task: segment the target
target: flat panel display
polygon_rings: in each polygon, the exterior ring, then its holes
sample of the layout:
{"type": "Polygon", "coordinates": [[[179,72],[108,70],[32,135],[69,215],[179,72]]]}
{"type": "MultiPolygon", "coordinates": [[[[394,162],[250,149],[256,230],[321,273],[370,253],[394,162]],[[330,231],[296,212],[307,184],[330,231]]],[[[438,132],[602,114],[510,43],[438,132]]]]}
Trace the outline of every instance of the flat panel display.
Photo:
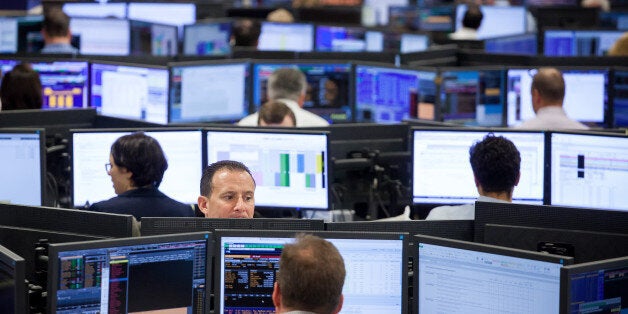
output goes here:
{"type": "Polygon", "coordinates": [[[291,51],[308,52],[314,50],[314,27],[312,24],[292,23],[283,23],[263,22],[261,28],[261,33],[259,37],[257,49],[263,51],[268,50],[279,51],[286,50],[291,51]]]}
{"type": "Polygon", "coordinates": [[[0,129],[0,174],[0,202],[5,203],[41,206],[44,199],[44,180],[46,171],[45,168],[45,137],[43,129],[37,130],[30,129],[16,130],[0,129]]]}
{"type": "Polygon", "coordinates": [[[122,19],[74,17],[70,21],[70,27],[72,34],[80,36],[80,54],[89,55],[129,55],[130,51],[130,21],[122,19]]]}
{"type": "Polygon", "coordinates": [[[188,25],[184,26],[183,49],[183,54],[188,55],[228,55],[231,51],[230,40],[232,29],[232,25],[230,21],[225,21],[223,22],[211,22],[188,25]]]}
{"type": "MultiPolygon", "coordinates": [[[[524,34],[527,29],[526,23],[527,19],[526,12],[526,8],[522,6],[496,6],[483,5],[479,7],[483,14],[482,24],[478,30],[478,39],[483,39],[508,35],[524,34]]],[[[465,4],[459,4],[456,9],[456,30],[462,29],[462,21],[467,8],[465,4]]]]}

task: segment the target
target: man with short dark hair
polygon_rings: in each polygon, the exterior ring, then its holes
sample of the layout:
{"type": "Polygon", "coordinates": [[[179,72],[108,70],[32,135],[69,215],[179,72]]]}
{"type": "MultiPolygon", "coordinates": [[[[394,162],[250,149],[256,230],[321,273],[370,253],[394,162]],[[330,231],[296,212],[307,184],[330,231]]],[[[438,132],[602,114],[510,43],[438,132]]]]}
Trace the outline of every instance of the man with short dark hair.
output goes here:
{"type": "MultiPolygon", "coordinates": [[[[302,108],[306,97],[307,83],[305,75],[297,68],[280,68],[271,74],[268,79],[267,86],[268,99],[279,101],[287,105],[293,111],[296,118],[297,127],[309,127],[326,126],[330,124],[321,117],[302,108]]],[[[258,114],[257,112],[244,118],[237,123],[241,126],[256,126],[258,121],[258,114]]]]}
{"type": "Polygon", "coordinates": [[[261,22],[251,19],[242,19],[234,22],[233,25],[232,39],[232,43],[234,47],[247,47],[256,48],[258,44],[259,37],[261,32],[261,22]]]}
{"type": "Polygon", "coordinates": [[[321,238],[311,235],[299,235],[294,244],[286,244],[283,248],[279,263],[279,267],[272,297],[277,313],[304,314],[308,313],[325,314],[337,314],[342,309],[343,299],[342,291],[346,274],[344,262],[342,257],[336,247],[331,243],[321,238]]]}
{"type": "Polygon", "coordinates": [[[44,53],[58,53],[77,54],[79,50],[71,45],[72,34],[69,26],[70,24],[70,17],[58,7],[52,7],[47,9],[44,15],[43,27],[41,32],[45,43],[44,48],[39,52],[44,53]]]}
{"type": "Polygon", "coordinates": [[[569,118],[563,108],[563,102],[565,94],[565,82],[562,74],[558,69],[547,67],[545,68],[540,68],[534,76],[531,87],[532,104],[536,117],[520,124],[517,128],[524,129],[544,129],[548,130],[571,129],[589,129],[586,125],[569,118]]]}
{"type": "MultiPolygon", "coordinates": [[[[483,140],[472,145],[469,150],[471,167],[474,175],[475,185],[480,196],[476,201],[491,202],[512,202],[512,196],[515,186],[519,183],[520,175],[520,167],[521,159],[519,151],[511,141],[501,136],[495,136],[489,133],[483,140]]],[[[474,204],[465,204],[457,206],[442,206],[432,209],[426,219],[429,220],[473,220],[475,216],[475,211],[474,204]]]]}
{"type": "Polygon", "coordinates": [[[258,125],[261,126],[286,127],[296,127],[296,118],[292,110],[288,106],[283,103],[276,101],[269,101],[261,106],[258,115],[258,125]]]}
{"type": "Polygon", "coordinates": [[[255,182],[249,169],[243,164],[237,161],[223,160],[214,163],[206,167],[203,172],[200,185],[200,190],[201,194],[198,198],[198,206],[200,211],[208,218],[253,218],[255,204],[254,200],[255,182]]]}
{"type": "Polygon", "coordinates": [[[459,40],[478,40],[478,29],[480,28],[483,18],[483,14],[479,6],[473,4],[469,4],[465,13],[463,17],[462,23],[462,27],[455,32],[450,34],[449,37],[450,39],[459,40]]]}

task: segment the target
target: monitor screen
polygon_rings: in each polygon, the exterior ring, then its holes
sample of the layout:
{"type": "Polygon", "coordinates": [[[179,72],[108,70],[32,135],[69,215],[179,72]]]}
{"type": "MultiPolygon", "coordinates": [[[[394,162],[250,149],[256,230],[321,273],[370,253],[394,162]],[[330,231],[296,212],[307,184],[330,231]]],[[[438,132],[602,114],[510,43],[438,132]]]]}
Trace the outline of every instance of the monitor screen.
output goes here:
{"type": "Polygon", "coordinates": [[[504,54],[514,54],[523,55],[536,56],[538,51],[537,36],[535,33],[529,33],[527,34],[510,36],[487,39],[484,42],[485,52],[489,53],[504,54]]]}
{"type": "Polygon", "coordinates": [[[455,7],[451,6],[435,6],[427,8],[423,8],[416,6],[391,6],[389,9],[389,25],[394,28],[414,31],[418,30],[425,31],[437,31],[450,32],[453,30],[455,7]]]}
{"type": "Polygon", "coordinates": [[[259,63],[254,65],[253,76],[253,104],[257,109],[264,103],[268,101],[267,90],[267,85],[268,77],[277,69],[288,67],[296,67],[305,74],[308,85],[303,108],[325,118],[326,120],[336,122],[351,121],[352,117],[352,103],[350,90],[352,67],[350,63],[318,62],[302,62],[297,63],[259,63]]]}
{"type": "MultiPolygon", "coordinates": [[[[116,196],[111,184],[111,179],[105,170],[104,165],[109,159],[111,145],[122,135],[130,134],[131,131],[116,130],[112,131],[85,132],[75,131],[72,136],[73,203],[75,207],[81,207],[116,196]]],[[[202,157],[202,132],[197,130],[155,130],[145,133],[158,141],[168,161],[168,168],[165,173],[159,189],[165,194],[182,203],[193,204],[197,203],[198,191],[203,168],[202,157]]]]}
{"type": "Polygon", "coordinates": [[[503,126],[504,97],[502,92],[504,83],[503,74],[503,70],[499,69],[473,70],[475,69],[461,70],[444,70],[441,74],[440,97],[441,108],[443,121],[456,123],[471,126],[503,126]]]}
{"type": "Polygon", "coordinates": [[[468,313],[497,312],[558,313],[560,299],[560,272],[562,267],[573,263],[573,258],[461,241],[425,236],[415,236],[418,262],[414,275],[415,301],[414,312],[419,314],[432,313],[449,313],[453,312],[468,313]]]}
{"type": "Polygon", "coordinates": [[[394,6],[408,6],[411,2],[408,0],[363,0],[362,25],[388,25],[389,7],[394,6]]]}
{"type": "Polygon", "coordinates": [[[272,50],[279,51],[284,50],[293,51],[308,52],[314,50],[314,26],[311,24],[262,22],[261,33],[259,37],[257,49],[262,51],[267,50],[272,50]]]}
{"type": "Polygon", "coordinates": [[[612,46],[625,32],[616,30],[546,30],[544,33],[544,56],[604,56],[612,46]]]}
{"type": "Polygon", "coordinates": [[[600,11],[600,27],[608,29],[628,30],[628,11],[623,10],[625,11],[606,12],[600,11]]]}
{"type": "Polygon", "coordinates": [[[127,12],[127,3],[121,3],[101,2],[99,3],[64,3],[62,9],[69,17],[99,17],[103,18],[108,17],[113,17],[121,19],[126,18],[127,12]]]}
{"type": "Polygon", "coordinates": [[[211,22],[188,25],[184,26],[183,49],[183,54],[188,55],[212,55],[217,56],[228,55],[231,51],[230,43],[232,24],[230,21],[225,21],[221,22],[211,22]]]}
{"type": "Polygon", "coordinates": [[[169,74],[167,68],[155,66],[96,63],[91,63],[91,107],[96,108],[99,113],[103,115],[140,120],[156,123],[164,124],[168,123],[168,90],[169,74]]]}
{"type": "Polygon", "coordinates": [[[0,203],[6,203],[41,206],[44,198],[45,160],[45,136],[42,129],[18,129],[14,130],[4,129],[0,129],[0,162],[0,199],[0,203]]]}
{"type": "Polygon", "coordinates": [[[9,17],[0,17],[0,53],[16,53],[18,48],[18,19],[9,17]]]}
{"type": "Polygon", "coordinates": [[[75,17],[70,19],[70,28],[73,34],[80,36],[80,54],[89,55],[129,55],[130,51],[130,23],[128,20],[108,18],[91,18],[75,17]]]}
{"type": "Polygon", "coordinates": [[[625,313],[628,309],[628,257],[603,260],[588,263],[566,266],[561,269],[561,296],[560,313],[570,314],[589,313],[625,313]]]}
{"type": "Polygon", "coordinates": [[[236,121],[246,116],[249,111],[248,93],[250,64],[246,62],[238,63],[210,63],[204,62],[192,64],[171,64],[170,69],[171,73],[170,90],[169,121],[174,123],[185,122],[236,121]]]}
{"type": "Polygon", "coordinates": [[[370,51],[382,51],[383,47],[383,35],[381,31],[369,30],[363,27],[353,26],[354,27],[344,26],[338,26],[316,25],[316,42],[315,47],[317,51],[343,51],[347,52],[370,51]]]}
{"type": "Polygon", "coordinates": [[[533,6],[537,7],[541,6],[547,6],[551,7],[556,6],[578,6],[580,2],[581,1],[575,0],[521,0],[528,6],[533,6]]]}
{"type": "MultiPolygon", "coordinates": [[[[478,195],[469,159],[469,148],[475,143],[482,140],[489,132],[485,130],[464,130],[414,129],[413,134],[413,195],[414,203],[471,203],[475,201],[478,195]]],[[[503,130],[492,132],[495,136],[502,136],[512,141],[520,152],[521,159],[520,170],[521,174],[519,183],[514,189],[512,197],[514,202],[521,203],[542,204],[544,197],[544,179],[545,141],[543,132],[523,132],[503,130]]]]}
{"type": "Polygon", "coordinates": [[[628,211],[628,205],[625,201],[628,194],[628,186],[624,183],[628,182],[628,173],[625,169],[628,165],[628,137],[603,134],[583,134],[551,133],[551,162],[550,166],[551,172],[551,205],[558,205],[624,210],[628,211]]]}
{"type": "Polygon", "coordinates": [[[3,313],[12,314],[27,313],[27,305],[26,296],[27,296],[25,280],[25,260],[0,244],[0,312],[3,313]]]}
{"type": "MultiPolygon", "coordinates": [[[[52,108],[57,109],[80,108],[88,107],[88,61],[39,61],[35,60],[30,63],[34,70],[39,73],[42,86],[42,92],[43,100],[42,109],[52,108]]],[[[9,71],[21,61],[16,60],[0,60],[0,69],[3,74],[9,71]]]]}
{"type": "Polygon", "coordinates": [[[188,3],[162,3],[157,2],[153,3],[136,2],[130,2],[128,5],[127,19],[131,19],[178,26],[179,34],[178,38],[182,38],[184,25],[194,24],[196,21],[196,3],[192,2],[188,3]]]}
{"type": "Polygon", "coordinates": [[[173,25],[158,24],[147,22],[130,20],[131,32],[131,55],[176,56],[178,51],[177,27],[173,25]]]}
{"type": "MultiPolygon", "coordinates": [[[[479,8],[483,12],[483,17],[480,28],[478,30],[478,39],[483,39],[502,36],[521,34],[525,33],[527,29],[526,22],[526,8],[522,6],[495,6],[483,5],[479,8]]],[[[465,4],[459,4],[456,9],[456,30],[462,29],[462,20],[467,9],[465,4]]]]}
{"type": "MultiPolygon", "coordinates": [[[[570,69],[561,69],[565,83],[565,95],[563,103],[563,107],[567,115],[571,118],[581,122],[603,126],[605,122],[605,111],[607,107],[608,97],[607,87],[608,83],[608,70],[579,69],[574,68],[570,69]]],[[[507,126],[514,126],[526,120],[534,118],[535,114],[533,110],[531,96],[531,83],[536,70],[522,69],[507,69],[506,93],[507,105],[507,126]]]]}
{"type": "MultiPolygon", "coordinates": [[[[315,235],[322,237],[331,242],[342,255],[347,273],[342,293],[344,297],[342,313],[407,313],[407,292],[408,264],[405,250],[407,246],[407,235],[400,233],[362,233],[316,232],[315,235]]],[[[294,242],[294,232],[264,231],[248,231],[240,230],[233,232],[218,230],[217,234],[216,270],[215,277],[216,312],[224,313],[247,312],[274,312],[274,307],[271,297],[282,249],[285,244],[294,242]]]]}
{"type": "Polygon", "coordinates": [[[399,53],[409,53],[421,51],[424,51],[428,49],[430,40],[428,35],[422,34],[415,34],[405,33],[400,35],[399,53]]]}
{"type": "Polygon", "coordinates": [[[398,123],[407,118],[420,118],[430,120],[435,120],[437,115],[435,105],[437,88],[436,83],[437,72],[433,70],[418,70],[406,68],[400,68],[385,66],[356,65],[355,74],[356,122],[398,123]]]}
{"type": "Polygon", "coordinates": [[[208,164],[223,160],[235,160],[243,163],[250,169],[256,184],[255,201],[255,206],[287,208],[328,210],[330,201],[329,197],[328,134],[320,132],[295,131],[250,130],[234,131],[214,129],[209,129],[207,134],[208,164]],[[276,197],[279,193],[283,197],[276,197]]]}
{"type": "Polygon", "coordinates": [[[613,110],[614,122],[613,127],[628,127],[628,68],[621,69],[616,69],[614,72],[614,82],[613,86],[614,90],[613,105],[613,110]]]}
{"type": "Polygon", "coordinates": [[[126,313],[157,311],[176,313],[206,313],[205,306],[209,307],[207,300],[209,296],[211,261],[211,233],[189,233],[184,234],[91,241],[49,245],[48,280],[48,312],[53,313],[67,312],[126,313]]]}

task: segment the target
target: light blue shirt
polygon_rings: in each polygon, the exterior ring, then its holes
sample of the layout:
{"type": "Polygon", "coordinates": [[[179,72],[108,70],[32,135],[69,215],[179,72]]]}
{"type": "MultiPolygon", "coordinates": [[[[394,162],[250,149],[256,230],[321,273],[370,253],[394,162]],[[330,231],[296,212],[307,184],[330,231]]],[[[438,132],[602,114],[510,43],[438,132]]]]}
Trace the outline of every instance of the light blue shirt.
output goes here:
{"type": "Polygon", "coordinates": [[[78,54],[79,50],[71,45],[70,44],[56,43],[54,44],[49,44],[45,45],[43,49],[39,52],[41,53],[46,54],[78,54]]]}

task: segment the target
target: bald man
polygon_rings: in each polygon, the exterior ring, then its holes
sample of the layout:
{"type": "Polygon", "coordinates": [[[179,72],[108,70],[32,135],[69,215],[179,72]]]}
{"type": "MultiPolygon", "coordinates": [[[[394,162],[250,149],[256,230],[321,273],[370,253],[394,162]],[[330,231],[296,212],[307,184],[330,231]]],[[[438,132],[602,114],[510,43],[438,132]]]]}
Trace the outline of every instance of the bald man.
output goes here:
{"type": "Polygon", "coordinates": [[[521,129],[553,130],[568,129],[580,129],[578,130],[589,129],[586,125],[569,118],[563,108],[563,102],[565,94],[565,82],[562,74],[558,69],[546,67],[548,68],[540,68],[534,77],[531,86],[531,94],[533,109],[536,114],[535,118],[526,121],[517,127],[521,129]]]}

